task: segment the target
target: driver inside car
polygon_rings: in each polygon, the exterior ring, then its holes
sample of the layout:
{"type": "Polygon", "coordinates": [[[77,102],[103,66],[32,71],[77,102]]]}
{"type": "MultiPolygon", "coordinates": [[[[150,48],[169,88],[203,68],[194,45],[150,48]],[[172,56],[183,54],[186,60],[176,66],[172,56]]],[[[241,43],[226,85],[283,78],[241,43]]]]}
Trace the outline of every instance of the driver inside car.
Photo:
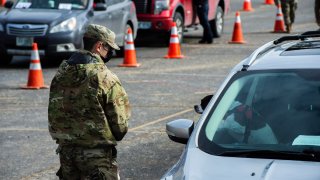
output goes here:
{"type": "Polygon", "coordinates": [[[238,143],[253,144],[277,144],[278,142],[272,130],[261,115],[249,106],[241,103],[238,101],[234,101],[225,115],[223,119],[218,128],[218,132],[228,133],[228,135],[232,138],[234,142],[238,143]]]}

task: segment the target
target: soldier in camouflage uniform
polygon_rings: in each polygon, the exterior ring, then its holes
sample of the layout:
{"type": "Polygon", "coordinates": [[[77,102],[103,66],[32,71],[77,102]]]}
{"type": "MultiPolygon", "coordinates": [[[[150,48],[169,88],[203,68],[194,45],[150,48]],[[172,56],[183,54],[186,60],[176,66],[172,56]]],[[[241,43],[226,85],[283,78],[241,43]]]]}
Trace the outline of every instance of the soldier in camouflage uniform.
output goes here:
{"type": "Polygon", "coordinates": [[[275,1],[276,6],[278,6],[280,1],[281,5],[282,12],[284,17],[284,21],[286,26],[286,29],[287,33],[291,33],[292,29],[292,24],[294,23],[295,17],[295,12],[297,8],[297,0],[276,0],[275,1]]]}
{"type": "Polygon", "coordinates": [[[118,168],[116,158],[116,141],[122,140],[128,129],[128,122],[130,115],[130,109],[128,97],[117,76],[110,71],[105,64],[111,57],[113,49],[120,49],[115,43],[115,34],[110,30],[102,26],[96,25],[89,25],[83,39],[85,49],[75,53],[67,60],[62,62],[58,70],[51,83],[48,112],[49,128],[49,132],[58,145],[57,153],[59,153],[61,166],[57,174],[60,179],[72,180],[85,179],[105,179],[110,180],[119,179],[118,168]]]}

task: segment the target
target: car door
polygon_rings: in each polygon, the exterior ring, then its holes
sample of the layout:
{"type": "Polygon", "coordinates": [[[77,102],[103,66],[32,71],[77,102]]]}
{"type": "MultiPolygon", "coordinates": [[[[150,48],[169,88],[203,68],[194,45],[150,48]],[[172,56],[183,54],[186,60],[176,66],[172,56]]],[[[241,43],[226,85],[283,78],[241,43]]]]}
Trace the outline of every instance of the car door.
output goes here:
{"type": "Polygon", "coordinates": [[[123,38],[124,35],[126,22],[124,22],[125,20],[124,15],[125,17],[125,12],[129,10],[130,8],[128,7],[129,3],[127,3],[127,0],[107,0],[107,3],[108,9],[110,12],[109,18],[112,22],[111,23],[112,27],[109,28],[116,33],[116,41],[118,44],[122,44],[123,38]]]}
{"type": "Polygon", "coordinates": [[[185,21],[184,25],[187,26],[193,24],[195,20],[196,16],[196,12],[195,8],[196,8],[193,2],[193,0],[183,0],[181,1],[185,10],[185,21]]]}
{"type": "Polygon", "coordinates": [[[128,0],[94,0],[94,3],[103,3],[107,6],[106,10],[94,11],[94,15],[92,21],[91,20],[92,23],[101,25],[106,27],[112,30],[116,35],[116,43],[122,43],[125,22],[123,22],[125,9],[127,3],[124,3],[128,0]]]}
{"type": "Polygon", "coordinates": [[[94,8],[94,14],[92,18],[91,23],[96,24],[102,25],[107,27],[110,28],[111,28],[112,24],[109,24],[112,22],[109,17],[111,16],[110,10],[107,6],[106,0],[94,0],[94,5],[92,6],[96,7],[98,3],[100,3],[104,4],[107,8],[104,10],[98,10],[94,8]],[[107,23],[108,21],[108,25],[107,23]]]}

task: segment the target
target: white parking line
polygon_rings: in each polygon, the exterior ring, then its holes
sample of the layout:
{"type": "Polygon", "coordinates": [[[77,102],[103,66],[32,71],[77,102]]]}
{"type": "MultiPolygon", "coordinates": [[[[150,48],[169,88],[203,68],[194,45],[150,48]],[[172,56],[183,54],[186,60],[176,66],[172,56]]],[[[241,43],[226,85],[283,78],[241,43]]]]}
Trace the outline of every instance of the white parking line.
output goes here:
{"type": "MultiPolygon", "coordinates": [[[[136,127],[130,128],[129,131],[138,131],[138,130],[151,125],[161,122],[166,120],[183,114],[189,112],[193,110],[194,109],[190,108],[170,115],[147,123],[140,125],[136,127]]],[[[0,132],[9,131],[37,131],[39,132],[48,131],[48,129],[30,128],[0,128],[0,132]]]]}
{"type": "Polygon", "coordinates": [[[152,125],[158,123],[162,121],[164,121],[173,117],[175,117],[185,113],[189,112],[193,110],[192,108],[188,109],[187,109],[176,113],[162,118],[149,122],[133,128],[130,128],[129,131],[136,131],[136,130],[144,128],[144,127],[152,125]]]}

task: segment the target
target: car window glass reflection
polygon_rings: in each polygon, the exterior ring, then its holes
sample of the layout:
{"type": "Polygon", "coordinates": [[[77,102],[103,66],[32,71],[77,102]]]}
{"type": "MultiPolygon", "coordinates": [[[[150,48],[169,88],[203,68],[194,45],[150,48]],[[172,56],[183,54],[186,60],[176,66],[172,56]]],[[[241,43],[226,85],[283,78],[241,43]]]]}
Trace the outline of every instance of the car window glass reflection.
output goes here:
{"type": "Polygon", "coordinates": [[[310,77],[303,69],[301,72],[281,72],[253,73],[235,78],[229,85],[222,97],[207,118],[205,125],[202,130],[205,135],[206,141],[213,143],[222,147],[238,147],[255,148],[259,145],[267,146],[270,148],[280,148],[285,146],[284,151],[291,147],[301,145],[310,146],[314,145],[315,138],[318,140],[320,146],[320,133],[317,129],[320,125],[319,117],[320,115],[320,78],[315,76],[310,77]],[[310,143],[312,139],[313,143],[310,143]]]}

